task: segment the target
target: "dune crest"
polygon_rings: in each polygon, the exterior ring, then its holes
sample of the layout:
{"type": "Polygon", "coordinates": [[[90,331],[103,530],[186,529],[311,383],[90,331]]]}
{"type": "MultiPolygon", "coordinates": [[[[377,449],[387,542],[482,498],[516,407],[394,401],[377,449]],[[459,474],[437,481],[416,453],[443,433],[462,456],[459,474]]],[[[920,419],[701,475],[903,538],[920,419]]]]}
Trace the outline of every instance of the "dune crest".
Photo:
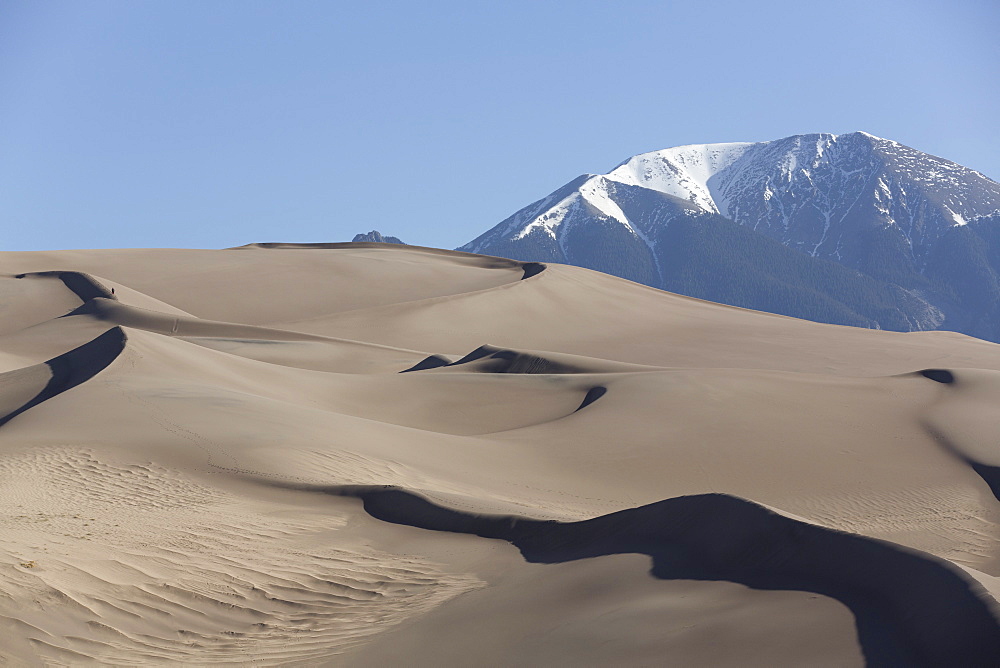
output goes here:
{"type": "Polygon", "coordinates": [[[904,334],[821,325],[681,297],[582,269],[398,245],[268,243],[216,251],[137,249],[0,254],[0,574],[0,661],[18,664],[302,663],[312,665],[740,665],[987,664],[1000,653],[1000,459],[994,443],[1000,424],[1000,347],[947,332],[904,334]]]}
{"type": "Polygon", "coordinates": [[[854,610],[867,662],[876,664],[983,665],[1000,655],[1000,626],[985,601],[989,597],[984,588],[953,566],[927,555],[786,518],[737,497],[720,494],[680,497],[579,522],[567,523],[465,513],[439,506],[405,490],[345,487],[317,489],[327,494],[360,497],[367,512],[381,520],[433,530],[469,534],[512,542],[529,562],[556,563],[620,553],[643,553],[653,557],[652,575],[665,579],[727,580],[767,589],[795,589],[813,591],[839,599],[854,610]]]}

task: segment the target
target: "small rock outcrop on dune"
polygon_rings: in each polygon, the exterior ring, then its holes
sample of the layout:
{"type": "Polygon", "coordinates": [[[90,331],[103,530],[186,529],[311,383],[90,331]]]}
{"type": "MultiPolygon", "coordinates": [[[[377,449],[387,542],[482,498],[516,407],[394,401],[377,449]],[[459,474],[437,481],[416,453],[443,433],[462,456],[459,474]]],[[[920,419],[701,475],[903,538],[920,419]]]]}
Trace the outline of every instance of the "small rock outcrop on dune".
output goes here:
{"type": "Polygon", "coordinates": [[[385,243],[404,245],[406,244],[398,238],[393,236],[384,236],[376,230],[371,231],[363,234],[361,233],[357,234],[352,240],[352,242],[362,242],[385,243]]]}
{"type": "Polygon", "coordinates": [[[947,332],[898,333],[819,324],[681,297],[585,269],[368,241],[339,244],[266,243],[225,250],[110,250],[0,254],[0,662],[21,664],[490,665],[990,665],[1000,654],[1000,507],[995,447],[1000,399],[1000,347],[947,332]]]}

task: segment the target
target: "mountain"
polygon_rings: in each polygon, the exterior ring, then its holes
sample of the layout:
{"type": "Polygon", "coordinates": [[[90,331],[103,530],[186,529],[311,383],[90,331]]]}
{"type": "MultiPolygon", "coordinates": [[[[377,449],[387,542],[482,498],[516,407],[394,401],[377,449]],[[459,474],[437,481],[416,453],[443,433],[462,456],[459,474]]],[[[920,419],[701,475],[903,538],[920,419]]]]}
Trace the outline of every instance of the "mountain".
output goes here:
{"type": "Polygon", "coordinates": [[[820,321],[906,331],[946,328],[996,340],[1000,335],[1000,239],[994,231],[1000,208],[1000,184],[969,168],[863,132],[842,135],[824,134],[799,135],[768,142],[694,145],[655,151],[630,158],[605,175],[583,175],[510,217],[458,250],[528,261],[558,262],[587,267],[674,292],[740,306],[820,321]]]}
{"type": "Polygon", "coordinates": [[[393,236],[383,236],[378,230],[373,230],[366,234],[357,234],[352,240],[352,242],[366,242],[389,243],[393,244],[406,245],[405,243],[398,238],[393,236]]]}

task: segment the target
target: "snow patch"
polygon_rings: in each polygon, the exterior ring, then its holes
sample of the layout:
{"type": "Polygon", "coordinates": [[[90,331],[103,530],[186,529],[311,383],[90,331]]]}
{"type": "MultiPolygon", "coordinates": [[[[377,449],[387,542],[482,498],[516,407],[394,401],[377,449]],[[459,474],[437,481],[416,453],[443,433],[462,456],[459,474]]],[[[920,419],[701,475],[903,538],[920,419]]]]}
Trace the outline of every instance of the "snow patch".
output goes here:
{"type": "Polygon", "coordinates": [[[581,196],[578,192],[574,192],[541,214],[527,222],[511,239],[520,240],[536,230],[540,230],[546,233],[553,239],[557,239],[556,231],[564,221],[568,214],[577,203],[581,196]]]}
{"type": "Polygon", "coordinates": [[[607,179],[628,185],[639,186],[689,201],[705,211],[719,214],[719,209],[708,186],[708,179],[732,164],[754,143],[721,143],[683,146],[637,155],[623,163],[607,174],[607,179]]]}
{"type": "Polygon", "coordinates": [[[603,214],[620,222],[631,229],[627,216],[618,205],[611,198],[608,192],[605,178],[600,176],[589,180],[580,187],[579,191],[585,201],[603,214]]]}
{"type": "Polygon", "coordinates": [[[954,211],[946,205],[942,205],[942,207],[952,218],[954,222],[954,226],[964,226],[968,224],[968,221],[960,214],[954,211]]]}

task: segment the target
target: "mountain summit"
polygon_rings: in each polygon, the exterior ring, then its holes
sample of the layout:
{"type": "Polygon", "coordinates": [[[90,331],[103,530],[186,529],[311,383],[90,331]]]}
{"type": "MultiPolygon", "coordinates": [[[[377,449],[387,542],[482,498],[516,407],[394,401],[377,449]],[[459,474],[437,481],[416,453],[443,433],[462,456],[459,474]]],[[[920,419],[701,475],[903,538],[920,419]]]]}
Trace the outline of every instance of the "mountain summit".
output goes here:
{"type": "Polygon", "coordinates": [[[517,212],[459,250],[525,260],[559,262],[595,269],[664,289],[741,306],[828,322],[904,330],[950,328],[993,339],[1000,333],[1000,317],[985,323],[981,314],[969,311],[1000,303],[1000,294],[986,295],[997,283],[1000,249],[991,246],[988,229],[1000,207],[1000,185],[977,171],[864,132],[845,134],[808,134],[766,142],[690,145],[635,155],[605,174],[581,176],[546,197],[517,212]],[[947,266],[962,257],[973,265],[984,286],[984,294],[967,294],[969,276],[947,266]]]}

